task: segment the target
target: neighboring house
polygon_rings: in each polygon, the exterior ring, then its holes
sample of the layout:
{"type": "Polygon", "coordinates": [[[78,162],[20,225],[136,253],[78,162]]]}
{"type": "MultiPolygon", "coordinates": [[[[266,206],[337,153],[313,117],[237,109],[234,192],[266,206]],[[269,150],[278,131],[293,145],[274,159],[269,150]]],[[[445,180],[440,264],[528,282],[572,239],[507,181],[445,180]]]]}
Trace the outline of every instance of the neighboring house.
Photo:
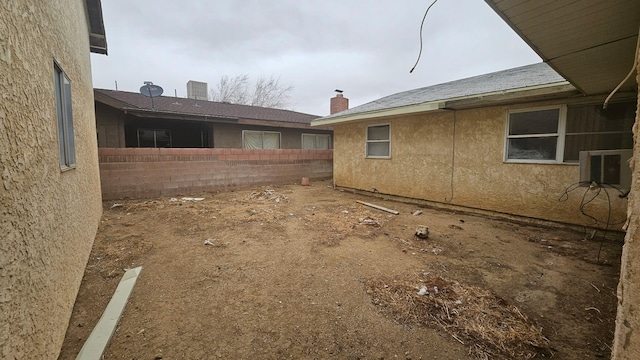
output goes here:
{"type": "Polygon", "coordinates": [[[96,115],[99,147],[138,147],[211,148],[278,149],[303,149],[324,150],[332,148],[332,131],[328,128],[310,128],[310,122],[319,117],[312,115],[286,110],[165,96],[150,98],[138,93],[111,90],[95,89],[96,115]]]}
{"type": "Polygon", "coordinates": [[[394,94],[363,105],[316,120],[313,124],[332,125],[334,129],[334,181],[337,186],[377,192],[439,204],[566,223],[613,229],[612,223],[624,222],[627,203],[614,188],[606,188],[610,195],[610,206],[605,200],[605,193],[585,210],[600,221],[597,225],[581,212],[581,195],[573,192],[565,202],[558,201],[565,191],[580,182],[592,180],[589,173],[581,177],[580,152],[590,150],[611,150],[605,160],[617,159],[618,174],[605,173],[598,181],[611,183],[624,191],[629,189],[630,173],[626,162],[633,147],[632,127],[635,117],[636,95],[622,94],[613,98],[606,111],[601,108],[604,96],[587,98],[545,63],[541,63],[394,94]]]}
{"type": "MultiPolygon", "coordinates": [[[[595,0],[560,0],[537,2],[522,0],[485,0],[536,52],[541,58],[579,89],[584,98],[601,98],[614,91],[631,94],[638,98],[638,83],[640,79],[640,1],[634,0],[601,1],[595,0]]],[[[640,261],[640,199],[638,195],[640,188],[640,167],[634,159],[631,168],[632,183],[629,197],[627,231],[622,257],[621,275],[617,292],[619,304],[612,354],[612,358],[618,360],[640,359],[640,316],[638,312],[640,305],[640,261]]],[[[640,146],[635,142],[633,153],[635,159],[640,158],[640,146]]],[[[637,133],[639,116],[636,111],[634,124],[637,133]]]]}
{"type": "Polygon", "coordinates": [[[90,60],[90,52],[107,54],[100,0],[21,0],[0,2],[0,112],[0,167],[2,183],[0,187],[0,340],[0,359],[54,359],[58,356],[93,243],[102,212],[90,60]]]}

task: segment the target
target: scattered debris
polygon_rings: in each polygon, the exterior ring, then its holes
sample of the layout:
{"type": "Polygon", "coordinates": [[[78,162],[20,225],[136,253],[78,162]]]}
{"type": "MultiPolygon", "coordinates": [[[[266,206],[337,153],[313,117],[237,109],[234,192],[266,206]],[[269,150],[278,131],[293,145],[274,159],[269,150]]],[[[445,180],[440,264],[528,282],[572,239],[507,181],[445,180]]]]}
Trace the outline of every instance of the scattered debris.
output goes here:
{"type": "Polygon", "coordinates": [[[585,308],[585,311],[594,310],[598,312],[600,315],[601,313],[602,312],[598,309],[594,307],[589,307],[585,308]]]}
{"type": "Polygon", "coordinates": [[[184,201],[201,201],[205,199],[206,198],[197,197],[199,198],[189,197],[182,197],[181,200],[184,201]]]}
{"type": "Polygon", "coordinates": [[[282,201],[288,201],[288,199],[285,195],[281,194],[277,194],[275,190],[269,189],[265,189],[265,190],[258,192],[252,192],[249,196],[250,199],[258,200],[262,201],[263,200],[272,200],[278,203],[282,201]]]}
{"type": "Polygon", "coordinates": [[[416,216],[418,216],[422,214],[423,212],[421,210],[417,210],[411,215],[416,216]]]}
{"type": "Polygon", "coordinates": [[[214,245],[213,241],[215,240],[211,238],[209,238],[204,241],[204,245],[212,245],[212,246],[214,245]]]}
{"type": "Polygon", "coordinates": [[[456,230],[463,230],[463,228],[457,225],[452,225],[454,224],[450,225],[449,224],[448,228],[456,230]]]}
{"type": "Polygon", "coordinates": [[[110,209],[119,208],[117,207],[121,207],[124,205],[120,203],[115,203],[110,207],[110,209]]]}
{"type": "Polygon", "coordinates": [[[399,213],[400,212],[390,209],[377,205],[361,201],[357,200],[355,201],[358,203],[367,206],[375,208],[379,210],[385,211],[391,213],[395,215],[398,215],[399,213]]]}
{"type": "Polygon", "coordinates": [[[427,226],[423,225],[418,225],[415,232],[415,236],[422,239],[427,239],[429,236],[429,229],[427,226]]]}
{"type": "Polygon", "coordinates": [[[367,218],[360,218],[359,220],[361,224],[369,225],[373,225],[378,227],[382,225],[376,220],[369,217],[365,217],[367,218]]]}
{"type": "Polygon", "coordinates": [[[542,328],[518,309],[490,291],[478,287],[462,284],[424,273],[400,275],[392,277],[383,276],[371,279],[366,282],[367,293],[371,296],[372,303],[380,308],[382,312],[390,315],[400,324],[414,324],[438,328],[447,333],[463,344],[469,344],[469,353],[479,359],[528,359],[538,356],[550,355],[549,341],[542,333],[542,328]],[[416,282],[421,285],[417,292],[416,282]]]}

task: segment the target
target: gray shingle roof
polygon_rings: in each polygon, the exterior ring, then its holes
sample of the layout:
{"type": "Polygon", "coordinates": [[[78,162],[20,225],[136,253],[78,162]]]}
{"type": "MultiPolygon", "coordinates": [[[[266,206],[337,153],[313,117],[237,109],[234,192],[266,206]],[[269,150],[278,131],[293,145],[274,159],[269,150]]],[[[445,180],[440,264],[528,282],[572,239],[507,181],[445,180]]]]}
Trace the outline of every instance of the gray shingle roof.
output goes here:
{"type": "Polygon", "coordinates": [[[566,80],[559,75],[546,63],[539,63],[496,72],[435,85],[397,93],[344,111],[321,118],[321,120],[395,108],[463,97],[467,96],[487,94],[502,91],[566,82],[566,80]]]}
{"type": "MultiPolygon", "coordinates": [[[[139,93],[112,90],[98,89],[94,89],[96,96],[96,101],[100,101],[102,95],[118,101],[116,101],[118,109],[132,109],[152,112],[173,113],[177,115],[181,114],[224,118],[287,122],[301,124],[308,124],[319,116],[287,110],[235,104],[190,99],[186,98],[163,96],[153,98],[154,108],[151,107],[151,99],[139,93]]],[[[111,101],[111,106],[115,103],[111,101]]]]}

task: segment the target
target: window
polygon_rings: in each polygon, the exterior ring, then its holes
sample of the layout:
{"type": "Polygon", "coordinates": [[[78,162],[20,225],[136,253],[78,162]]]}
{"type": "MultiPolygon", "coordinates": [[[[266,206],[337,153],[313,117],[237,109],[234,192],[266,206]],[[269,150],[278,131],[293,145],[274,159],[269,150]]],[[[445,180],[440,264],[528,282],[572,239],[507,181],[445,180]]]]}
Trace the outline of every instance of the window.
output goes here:
{"type": "Polygon", "coordinates": [[[302,134],[302,149],[315,150],[325,150],[330,149],[330,135],[326,134],[302,134]]]}
{"type": "Polygon", "coordinates": [[[603,109],[601,104],[591,105],[569,106],[567,112],[564,158],[564,162],[579,162],[579,151],[629,149],[633,149],[633,137],[632,128],[635,117],[636,106],[634,102],[608,104],[607,109],[603,109]]]}
{"type": "Polygon", "coordinates": [[[243,130],[242,134],[243,140],[243,148],[248,149],[280,149],[280,139],[281,135],[280,132],[260,131],[243,130]]]}
{"type": "Polygon", "coordinates": [[[542,108],[531,110],[519,110],[509,112],[507,126],[506,153],[506,161],[515,160],[535,162],[557,162],[560,155],[558,151],[558,146],[562,139],[559,129],[563,129],[561,125],[563,119],[564,107],[553,107],[549,108],[542,108]]]}
{"type": "Polygon", "coordinates": [[[378,125],[374,126],[367,126],[366,151],[366,158],[390,158],[390,125],[378,125]]]}
{"type": "Polygon", "coordinates": [[[137,129],[138,147],[167,148],[172,147],[171,134],[171,130],[161,129],[137,129]]]}
{"type": "Polygon", "coordinates": [[[71,87],[70,80],[58,64],[54,62],[54,80],[58,128],[58,134],[60,163],[61,169],[64,170],[75,168],[76,164],[75,151],[71,92],[71,87]]]}

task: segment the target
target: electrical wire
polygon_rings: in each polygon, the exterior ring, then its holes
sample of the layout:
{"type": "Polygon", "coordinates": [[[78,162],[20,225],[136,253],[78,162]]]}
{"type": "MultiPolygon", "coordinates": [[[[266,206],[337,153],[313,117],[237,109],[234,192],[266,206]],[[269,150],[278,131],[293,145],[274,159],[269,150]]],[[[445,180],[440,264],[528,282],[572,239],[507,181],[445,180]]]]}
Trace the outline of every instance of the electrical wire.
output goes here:
{"type": "Polygon", "coordinates": [[[639,27],[638,36],[638,40],[636,45],[634,61],[632,67],[630,71],[627,75],[606,98],[603,104],[603,109],[606,109],[609,101],[611,98],[636,70],[638,63],[638,52],[640,48],[640,29],[639,27]]]}
{"type": "Polygon", "coordinates": [[[430,9],[438,0],[434,0],[429,6],[426,10],[423,17],[420,28],[420,48],[418,56],[416,62],[412,68],[411,67],[410,73],[412,73],[417,66],[420,60],[423,47],[423,37],[422,32],[423,34],[423,28],[426,17],[430,9]]]}
{"type": "MultiPolygon", "coordinates": [[[[558,199],[559,202],[566,202],[569,198],[569,193],[579,188],[587,186],[586,190],[582,195],[581,201],[579,207],[580,212],[585,216],[591,219],[593,222],[592,226],[596,227],[601,224],[605,225],[596,260],[599,264],[600,260],[600,254],[610,226],[615,226],[623,223],[627,220],[614,223],[611,223],[611,197],[607,188],[615,189],[620,193],[619,197],[622,198],[626,197],[628,193],[625,192],[613,185],[604,183],[599,183],[584,181],[582,182],[578,182],[568,186],[558,199]],[[605,221],[603,222],[587,211],[586,207],[597,198],[598,198],[602,191],[606,194],[607,202],[607,215],[605,221]],[[587,196],[592,190],[591,197],[587,196]]],[[[593,236],[595,239],[595,235],[597,230],[594,230],[593,236]]],[[[585,237],[587,233],[587,230],[585,226],[585,237]]]]}

